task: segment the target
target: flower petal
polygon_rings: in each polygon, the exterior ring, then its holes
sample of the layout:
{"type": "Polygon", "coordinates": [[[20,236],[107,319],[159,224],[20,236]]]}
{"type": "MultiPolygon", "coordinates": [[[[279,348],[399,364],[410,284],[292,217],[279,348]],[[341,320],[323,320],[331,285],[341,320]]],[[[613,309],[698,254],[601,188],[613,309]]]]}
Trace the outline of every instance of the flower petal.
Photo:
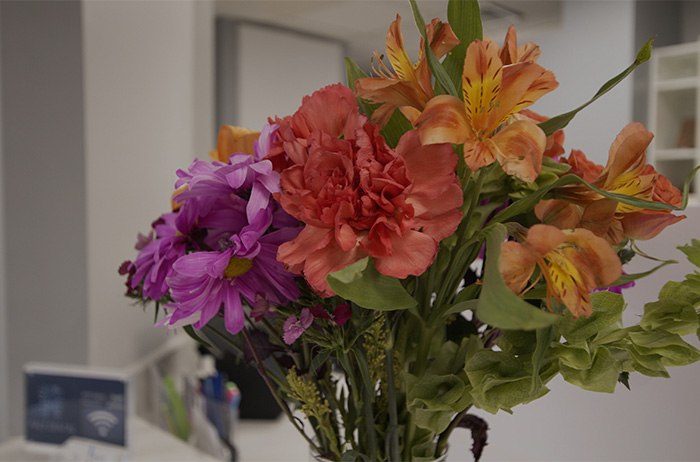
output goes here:
{"type": "Polygon", "coordinates": [[[498,46],[492,41],[475,40],[468,47],[465,58],[462,79],[462,91],[466,116],[477,133],[485,133],[489,134],[497,127],[498,123],[494,125],[490,122],[490,116],[494,108],[501,104],[502,76],[503,68],[501,60],[498,54],[498,46]]]}
{"type": "Polygon", "coordinates": [[[245,317],[242,304],[240,299],[240,295],[234,286],[232,285],[225,288],[224,311],[224,319],[226,330],[235,335],[243,329],[245,321],[245,317]]]}
{"type": "Polygon", "coordinates": [[[456,181],[454,173],[457,163],[457,157],[450,144],[434,144],[422,145],[417,131],[409,131],[402,136],[396,148],[396,152],[404,159],[408,176],[412,181],[411,194],[428,194],[434,197],[439,195],[441,191],[445,190],[452,182],[445,180],[451,177],[456,181]]]}
{"type": "Polygon", "coordinates": [[[428,102],[420,117],[416,121],[416,123],[422,144],[437,144],[441,143],[462,144],[470,138],[473,138],[473,134],[466,116],[463,103],[458,98],[447,95],[441,95],[433,98],[428,102]]]}
{"type": "Polygon", "coordinates": [[[686,218],[685,214],[677,216],[666,211],[657,211],[645,210],[638,212],[625,214],[622,221],[625,236],[632,239],[641,240],[647,240],[653,238],[667,227],[686,218]]]}
{"type": "Polygon", "coordinates": [[[375,266],[378,272],[384,275],[403,279],[410,275],[419,275],[423,273],[432,262],[437,252],[437,243],[432,237],[420,232],[409,230],[402,236],[393,235],[392,244],[392,252],[390,256],[380,257],[375,259],[375,266]]]}
{"type": "Polygon", "coordinates": [[[305,261],[303,269],[304,274],[307,281],[321,296],[326,297],[334,295],[333,291],[328,284],[326,280],[328,274],[340,270],[366,256],[366,254],[359,245],[349,251],[344,251],[337,245],[334,240],[329,245],[310,254],[305,261]]]}
{"type": "Polygon", "coordinates": [[[301,266],[308,255],[327,246],[333,239],[333,229],[319,228],[310,225],[306,225],[296,238],[279,246],[277,258],[280,262],[286,265],[294,272],[301,272],[301,266]]]}
{"type": "Polygon", "coordinates": [[[537,125],[532,122],[524,120],[519,120],[507,126],[496,134],[489,143],[504,171],[508,174],[527,182],[534,182],[541,170],[543,154],[546,143],[546,135],[537,125]]]}
{"type": "Polygon", "coordinates": [[[216,150],[210,151],[210,155],[213,160],[217,160],[223,162],[227,162],[231,154],[236,153],[244,153],[254,155],[254,145],[261,133],[244,128],[227,125],[222,125],[219,130],[216,150]]]}
{"type": "Polygon", "coordinates": [[[614,190],[618,189],[617,184],[618,179],[626,172],[640,174],[646,163],[646,150],[654,135],[647,130],[641,123],[630,123],[622,129],[613,142],[609,151],[609,157],[608,162],[602,174],[604,180],[603,187],[607,190],[614,190]]]}
{"type": "Polygon", "coordinates": [[[514,292],[519,294],[526,286],[534,271],[538,256],[529,249],[518,242],[510,241],[502,243],[499,265],[501,275],[506,285],[514,292]]]}
{"type": "Polygon", "coordinates": [[[581,219],[582,213],[581,207],[567,201],[554,200],[542,200],[536,205],[534,210],[537,217],[542,223],[552,225],[562,229],[572,229],[577,227],[581,219]]]}

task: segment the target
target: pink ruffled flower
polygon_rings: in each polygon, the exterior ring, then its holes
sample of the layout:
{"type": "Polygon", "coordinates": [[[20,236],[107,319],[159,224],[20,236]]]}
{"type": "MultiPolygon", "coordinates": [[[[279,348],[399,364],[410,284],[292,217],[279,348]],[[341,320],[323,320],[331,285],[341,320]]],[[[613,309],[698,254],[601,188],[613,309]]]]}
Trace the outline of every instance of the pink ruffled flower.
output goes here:
{"type": "Polygon", "coordinates": [[[308,308],[303,308],[299,318],[294,315],[290,316],[285,322],[283,326],[283,340],[289,345],[293,344],[311,325],[313,323],[314,317],[308,308]]]}
{"type": "Polygon", "coordinates": [[[379,133],[379,128],[361,115],[350,90],[342,85],[333,85],[322,89],[304,99],[302,106],[293,117],[278,121],[280,138],[272,145],[283,150],[290,166],[282,171],[279,201],[286,212],[307,225],[297,238],[279,247],[278,259],[293,271],[304,275],[311,286],[323,296],[334,295],[325,278],[329,273],[339,270],[367,256],[372,256],[376,269],[382,274],[402,279],[410,275],[421,275],[435,258],[439,241],[453,233],[461,219],[462,191],[455,173],[457,158],[449,144],[421,145],[417,132],[410,131],[403,135],[395,150],[389,147],[379,133]]]}

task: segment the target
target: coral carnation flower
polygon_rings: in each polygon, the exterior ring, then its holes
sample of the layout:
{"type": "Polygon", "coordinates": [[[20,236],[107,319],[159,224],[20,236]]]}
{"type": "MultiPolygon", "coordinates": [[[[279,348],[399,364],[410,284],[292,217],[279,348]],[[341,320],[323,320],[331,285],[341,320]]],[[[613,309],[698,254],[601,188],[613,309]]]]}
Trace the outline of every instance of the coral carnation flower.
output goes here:
{"type": "Polygon", "coordinates": [[[337,85],[320,90],[304,101],[299,113],[307,112],[305,105],[326,107],[324,123],[306,125],[309,134],[303,143],[284,143],[291,166],[282,172],[280,202],[286,212],[306,224],[297,238],[279,247],[278,259],[295,272],[303,273],[312,287],[325,296],[334,294],[326,282],[327,275],[369,255],[374,259],[376,269],[382,274],[399,278],[422,274],[434,259],[439,241],[454,232],[461,218],[462,191],[454,171],[457,160],[451,146],[445,144],[422,146],[415,130],[405,133],[394,150],[388,147],[376,126],[359,113],[357,106],[333,105],[333,101],[346,101],[353,96],[348,88],[337,85]],[[305,144],[302,156],[295,148],[305,144]],[[335,120],[335,125],[329,125],[326,120],[335,120]]]}

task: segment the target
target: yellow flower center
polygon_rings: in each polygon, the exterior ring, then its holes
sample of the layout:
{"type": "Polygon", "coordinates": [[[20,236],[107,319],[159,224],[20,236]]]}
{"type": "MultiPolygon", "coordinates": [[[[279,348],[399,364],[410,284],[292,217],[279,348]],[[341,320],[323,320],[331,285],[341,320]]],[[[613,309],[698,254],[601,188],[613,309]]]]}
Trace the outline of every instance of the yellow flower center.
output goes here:
{"type": "Polygon", "coordinates": [[[252,260],[243,258],[232,257],[229,262],[224,272],[224,277],[231,279],[238,277],[248,272],[251,268],[253,264],[252,260]]]}

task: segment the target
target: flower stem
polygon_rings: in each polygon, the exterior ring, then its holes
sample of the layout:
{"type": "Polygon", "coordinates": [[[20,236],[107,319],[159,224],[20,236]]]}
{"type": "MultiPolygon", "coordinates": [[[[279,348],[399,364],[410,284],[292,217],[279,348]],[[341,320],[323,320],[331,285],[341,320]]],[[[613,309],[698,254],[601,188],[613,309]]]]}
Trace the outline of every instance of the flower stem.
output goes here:
{"type": "Polygon", "coordinates": [[[277,403],[286,415],[288,419],[301,435],[317,453],[321,453],[320,449],[308,435],[304,432],[303,428],[299,426],[297,419],[293,415],[291,411],[284,400],[278,395],[277,390],[271,382],[266,372],[263,364],[245,328],[241,332],[253,356],[258,372],[268,388],[277,403]]]}
{"type": "Polygon", "coordinates": [[[374,403],[375,393],[368,369],[366,358],[363,352],[358,350],[353,350],[363,383],[363,408],[365,429],[367,433],[368,453],[370,460],[379,460],[377,437],[374,425],[374,415],[372,407],[374,403]]]}
{"type": "MultiPolygon", "coordinates": [[[[399,462],[400,458],[398,431],[398,421],[396,395],[394,376],[393,353],[392,340],[389,345],[385,348],[385,359],[387,374],[387,387],[389,419],[389,429],[388,433],[389,443],[389,462],[399,462]]],[[[389,332],[393,337],[393,332],[389,332]]]]}

